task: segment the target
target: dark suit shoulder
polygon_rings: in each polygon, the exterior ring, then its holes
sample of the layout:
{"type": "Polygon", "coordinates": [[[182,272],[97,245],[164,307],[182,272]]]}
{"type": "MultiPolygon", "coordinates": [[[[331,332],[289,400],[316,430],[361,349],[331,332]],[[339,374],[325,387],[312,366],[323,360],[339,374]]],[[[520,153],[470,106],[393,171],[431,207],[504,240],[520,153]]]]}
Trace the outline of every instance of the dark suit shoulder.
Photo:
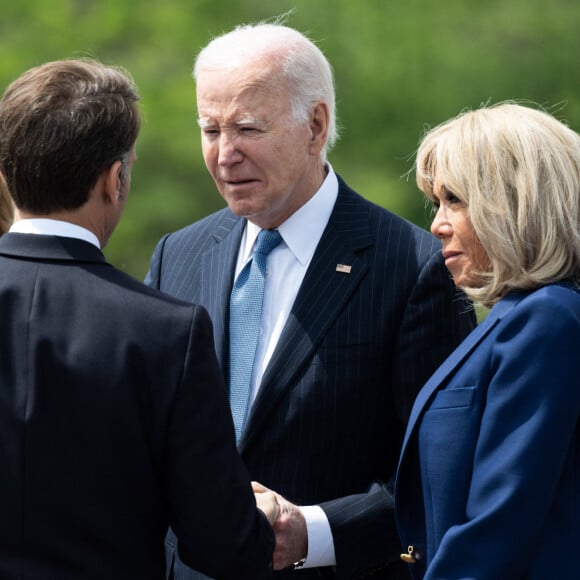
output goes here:
{"type": "Polygon", "coordinates": [[[233,228],[238,222],[240,218],[232,213],[228,208],[224,208],[176,231],[166,235],[167,243],[171,244],[186,245],[197,245],[205,239],[211,240],[216,239],[223,239],[233,228]]]}
{"type": "Polygon", "coordinates": [[[378,251],[390,252],[398,249],[402,259],[406,259],[413,255],[418,262],[424,262],[440,252],[441,248],[440,241],[429,232],[406,219],[381,206],[365,198],[347,185],[339,176],[339,194],[333,215],[333,224],[337,227],[352,229],[354,220],[368,219],[369,233],[372,243],[376,245],[378,251]]]}
{"type": "Polygon", "coordinates": [[[191,313],[192,306],[191,302],[179,299],[147,285],[115,267],[108,264],[108,268],[100,273],[99,277],[102,282],[114,285],[119,299],[125,294],[124,299],[130,298],[135,301],[142,302],[136,309],[143,306],[148,303],[153,307],[162,309],[165,304],[169,309],[181,308],[182,312],[186,310],[191,313]]]}
{"type": "Polygon", "coordinates": [[[129,329],[133,336],[139,336],[144,342],[161,339],[167,347],[160,347],[160,353],[171,349],[170,343],[174,345],[179,344],[181,349],[187,344],[192,326],[201,324],[205,327],[210,325],[209,316],[203,307],[174,297],[154,288],[150,287],[108,264],[92,269],[91,293],[98,297],[99,312],[104,313],[100,316],[101,327],[120,324],[129,329]]]}
{"type": "Polygon", "coordinates": [[[145,283],[168,293],[179,297],[190,302],[197,302],[199,298],[196,291],[199,286],[197,280],[202,273],[200,263],[206,254],[226,240],[232,240],[231,234],[241,235],[243,220],[232,213],[229,209],[225,208],[177,231],[166,235],[158,242],[151,259],[150,269],[145,279],[145,283]]]}

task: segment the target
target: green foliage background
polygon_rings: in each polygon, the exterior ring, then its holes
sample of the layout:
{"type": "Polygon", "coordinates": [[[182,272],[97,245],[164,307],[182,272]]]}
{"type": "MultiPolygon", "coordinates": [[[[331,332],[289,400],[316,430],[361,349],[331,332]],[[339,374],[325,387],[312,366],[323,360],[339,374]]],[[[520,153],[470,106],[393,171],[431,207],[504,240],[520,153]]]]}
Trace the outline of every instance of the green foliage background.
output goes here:
{"type": "Polygon", "coordinates": [[[426,127],[435,125],[465,109],[505,99],[525,100],[541,104],[577,131],[580,127],[580,78],[578,60],[580,53],[580,3],[576,0],[442,0],[438,3],[414,0],[54,0],[4,0],[0,14],[0,92],[25,69],[49,60],[91,55],[105,62],[122,65],[132,73],[140,89],[144,123],[138,145],[138,161],[133,172],[133,187],[126,213],[105,251],[111,262],[142,280],[155,244],[163,233],[175,230],[224,205],[203,165],[195,120],[194,85],[190,74],[195,53],[213,36],[244,22],[270,19],[292,10],[286,23],[308,34],[328,56],[335,70],[342,138],[329,158],[334,167],[359,193],[427,228],[430,216],[411,176],[407,178],[416,145],[426,127]]]}

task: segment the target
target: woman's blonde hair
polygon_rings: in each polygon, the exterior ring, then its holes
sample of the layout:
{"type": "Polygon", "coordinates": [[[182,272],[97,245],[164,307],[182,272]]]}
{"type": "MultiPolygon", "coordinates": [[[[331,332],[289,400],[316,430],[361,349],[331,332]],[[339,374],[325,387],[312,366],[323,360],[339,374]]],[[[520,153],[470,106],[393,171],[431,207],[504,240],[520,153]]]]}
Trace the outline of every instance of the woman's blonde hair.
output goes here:
{"type": "Polygon", "coordinates": [[[475,233],[489,257],[491,265],[489,272],[481,273],[481,285],[463,289],[471,299],[490,307],[509,291],[531,289],[562,280],[580,283],[580,136],[547,112],[510,102],[463,113],[430,131],[422,140],[416,157],[416,179],[419,187],[431,200],[436,176],[445,187],[465,203],[475,233]]]}

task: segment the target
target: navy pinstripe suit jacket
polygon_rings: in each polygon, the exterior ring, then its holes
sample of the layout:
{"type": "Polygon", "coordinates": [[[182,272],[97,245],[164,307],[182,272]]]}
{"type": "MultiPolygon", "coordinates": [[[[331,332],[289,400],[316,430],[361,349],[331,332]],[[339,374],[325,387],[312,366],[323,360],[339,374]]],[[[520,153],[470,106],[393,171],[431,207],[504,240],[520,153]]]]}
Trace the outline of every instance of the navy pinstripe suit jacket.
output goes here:
{"type": "MultiPolygon", "coordinates": [[[[339,178],[339,195],[328,224],[319,243],[248,418],[238,447],[253,478],[300,505],[321,505],[330,521],[337,559],[336,570],[298,571],[302,579],[328,574],[342,579],[373,572],[379,577],[395,577],[400,548],[394,521],[392,496],[388,482],[393,480],[405,426],[415,395],[436,368],[475,325],[474,315],[454,287],[442,261],[439,241],[425,231],[360,197],[339,178]],[[352,266],[349,274],[337,271],[337,263],[352,266]]],[[[213,321],[217,353],[226,377],[228,356],[228,307],[238,249],[245,221],[226,209],[161,239],[154,252],[146,282],[170,294],[206,307],[213,321]]],[[[177,570],[174,578],[193,577],[177,570]]]]}

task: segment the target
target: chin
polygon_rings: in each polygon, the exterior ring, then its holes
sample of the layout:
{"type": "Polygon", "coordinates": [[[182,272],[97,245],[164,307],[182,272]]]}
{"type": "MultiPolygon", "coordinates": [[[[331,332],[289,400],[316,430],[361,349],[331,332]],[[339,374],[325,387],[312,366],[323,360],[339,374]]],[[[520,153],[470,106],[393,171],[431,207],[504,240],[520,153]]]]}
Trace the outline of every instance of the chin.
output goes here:
{"type": "Polygon", "coordinates": [[[253,213],[248,207],[242,204],[238,204],[234,202],[230,202],[232,203],[228,203],[229,208],[233,213],[239,217],[245,218],[249,218],[253,213]]]}
{"type": "Polygon", "coordinates": [[[466,288],[480,288],[484,285],[484,281],[480,278],[476,278],[463,276],[456,281],[454,277],[454,282],[457,287],[466,288]]]}

